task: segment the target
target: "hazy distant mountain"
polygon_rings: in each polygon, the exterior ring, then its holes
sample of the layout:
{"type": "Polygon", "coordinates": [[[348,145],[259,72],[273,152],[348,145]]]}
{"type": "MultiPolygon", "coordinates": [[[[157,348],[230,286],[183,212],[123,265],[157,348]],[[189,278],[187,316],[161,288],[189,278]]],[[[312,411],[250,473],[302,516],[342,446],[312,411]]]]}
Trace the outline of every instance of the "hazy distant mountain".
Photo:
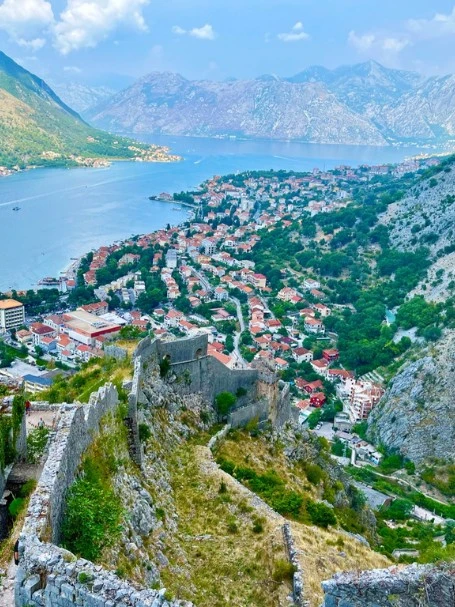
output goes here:
{"type": "Polygon", "coordinates": [[[133,142],[124,138],[114,136],[89,126],[78,114],[62,101],[44,81],[23,68],[6,55],[0,51],[0,166],[24,166],[34,164],[65,164],[72,155],[85,157],[126,158],[134,157],[134,150],[129,149],[133,142]]]}
{"type": "Polygon", "coordinates": [[[321,143],[335,143],[381,145],[393,142],[421,143],[439,143],[455,136],[455,78],[450,76],[426,79],[417,73],[386,68],[373,60],[357,65],[340,67],[332,70],[319,66],[313,66],[290,78],[284,79],[267,74],[253,80],[234,80],[221,82],[201,81],[190,81],[177,74],[153,73],[139,80],[131,86],[87,111],[85,115],[97,125],[119,133],[158,133],[194,136],[233,136],[255,138],[291,139],[321,143]]]}
{"type": "Polygon", "coordinates": [[[87,113],[87,117],[99,126],[118,133],[159,133],[177,135],[210,136],[233,136],[259,138],[294,139],[324,143],[338,143],[382,145],[386,142],[377,128],[337,99],[323,83],[293,83],[271,76],[248,81],[213,82],[207,81],[190,81],[177,74],[165,73],[152,73],[87,113]]]}
{"type": "Polygon", "coordinates": [[[94,87],[75,82],[65,83],[48,80],[53,89],[65,103],[82,115],[88,109],[101,103],[114,95],[117,91],[114,89],[106,86],[94,87]]]}
{"type": "Polygon", "coordinates": [[[368,105],[393,103],[405,94],[413,90],[425,80],[417,73],[387,68],[372,60],[368,62],[351,66],[342,66],[332,70],[319,66],[313,66],[290,78],[289,81],[297,83],[306,82],[322,82],[342,101],[348,105],[352,110],[363,112],[368,105]]]}

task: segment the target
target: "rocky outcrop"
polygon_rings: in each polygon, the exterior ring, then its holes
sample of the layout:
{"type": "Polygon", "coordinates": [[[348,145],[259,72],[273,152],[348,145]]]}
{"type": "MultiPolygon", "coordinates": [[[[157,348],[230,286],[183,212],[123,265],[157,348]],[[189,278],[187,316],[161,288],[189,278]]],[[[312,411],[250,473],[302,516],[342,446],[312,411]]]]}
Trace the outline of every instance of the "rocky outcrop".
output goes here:
{"type": "Polygon", "coordinates": [[[447,246],[453,244],[453,227],[455,220],[455,172],[452,163],[448,162],[444,166],[444,170],[437,173],[432,178],[423,180],[408,191],[406,196],[398,202],[391,205],[382,220],[391,229],[390,236],[393,246],[399,250],[413,250],[422,246],[428,247],[434,253],[447,246]]]}
{"type": "Polygon", "coordinates": [[[418,360],[407,365],[392,381],[382,400],[369,416],[368,423],[368,436],[376,444],[383,444],[391,451],[399,453],[418,465],[422,464],[432,458],[455,459],[455,454],[451,448],[455,443],[455,409],[454,405],[455,383],[455,333],[449,332],[434,349],[428,351],[427,355],[418,360]]]}

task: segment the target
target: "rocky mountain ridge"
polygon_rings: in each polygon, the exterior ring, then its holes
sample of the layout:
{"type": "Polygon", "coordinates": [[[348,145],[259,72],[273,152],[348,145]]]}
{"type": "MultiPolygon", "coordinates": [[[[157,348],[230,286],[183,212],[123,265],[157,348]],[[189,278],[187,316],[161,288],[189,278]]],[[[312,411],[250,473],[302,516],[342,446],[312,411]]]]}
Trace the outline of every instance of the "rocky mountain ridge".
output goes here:
{"type": "Polygon", "coordinates": [[[446,143],[455,136],[455,78],[450,76],[427,79],[413,72],[389,69],[373,61],[353,66],[344,66],[331,71],[317,65],[287,79],[267,74],[252,80],[206,81],[191,81],[178,74],[154,72],[142,78],[128,88],[88,111],[87,118],[96,125],[117,133],[158,133],[170,135],[280,139],[333,144],[348,144],[387,145],[391,143],[446,143]]]}
{"type": "Polygon", "coordinates": [[[49,83],[52,88],[65,103],[81,115],[90,108],[100,104],[114,95],[117,91],[113,88],[106,86],[90,86],[74,82],[65,83],[52,80],[49,80],[49,83]]]}
{"type": "MultiPolygon", "coordinates": [[[[455,412],[453,396],[455,392],[455,331],[449,321],[439,340],[416,348],[413,359],[404,365],[391,382],[382,400],[368,418],[369,437],[376,445],[383,445],[391,452],[398,453],[421,468],[436,462],[454,463],[455,425],[455,412]]],[[[390,240],[398,251],[409,252],[424,248],[428,249],[430,264],[427,275],[408,296],[408,300],[417,295],[436,305],[446,305],[453,296],[455,281],[453,231],[455,220],[455,176],[454,161],[453,157],[446,160],[438,170],[422,179],[400,200],[392,204],[380,220],[389,228],[390,240]]]]}
{"type": "Polygon", "coordinates": [[[428,348],[418,360],[407,365],[392,381],[382,401],[371,413],[368,422],[370,438],[377,444],[386,445],[390,451],[399,453],[419,466],[426,464],[436,459],[444,460],[449,463],[454,461],[455,455],[450,446],[455,444],[455,409],[453,405],[453,395],[455,391],[455,376],[453,372],[455,361],[455,333],[451,332],[438,343],[437,348],[428,348]]]}
{"type": "Polygon", "coordinates": [[[154,73],[143,78],[128,89],[119,93],[106,103],[88,112],[87,116],[94,124],[118,133],[159,133],[171,135],[218,137],[222,136],[257,137],[276,139],[293,139],[321,142],[385,145],[386,141],[374,126],[338,101],[334,95],[321,83],[307,83],[297,84],[275,79],[260,79],[248,81],[212,82],[206,81],[192,82],[177,74],[154,73]]]}

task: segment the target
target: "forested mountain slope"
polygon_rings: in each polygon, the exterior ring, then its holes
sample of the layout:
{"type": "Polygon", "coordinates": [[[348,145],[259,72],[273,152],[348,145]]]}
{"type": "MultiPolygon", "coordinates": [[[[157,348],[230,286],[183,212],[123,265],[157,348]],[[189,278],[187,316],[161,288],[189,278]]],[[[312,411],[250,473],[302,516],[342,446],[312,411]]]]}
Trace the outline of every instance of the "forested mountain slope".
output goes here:
{"type": "Polygon", "coordinates": [[[69,161],[71,156],[118,158],[134,158],[138,153],[138,148],[146,149],[145,145],[135,144],[136,150],[128,149],[134,142],[94,129],[82,120],[79,115],[65,104],[60,99],[45,82],[20,66],[0,51],[0,166],[6,167],[51,164],[61,164],[69,161]]]}

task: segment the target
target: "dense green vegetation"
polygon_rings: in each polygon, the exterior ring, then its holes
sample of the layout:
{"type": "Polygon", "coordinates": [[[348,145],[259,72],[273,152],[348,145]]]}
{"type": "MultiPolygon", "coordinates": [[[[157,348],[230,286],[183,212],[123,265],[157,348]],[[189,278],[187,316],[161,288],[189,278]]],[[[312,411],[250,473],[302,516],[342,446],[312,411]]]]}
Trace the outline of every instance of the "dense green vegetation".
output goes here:
{"type": "Polygon", "coordinates": [[[49,428],[45,427],[38,427],[28,431],[27,436],[27,461],[33,464],[37,463],[40,459],[44,452],[49,438],[49,428]]]}
{"type": "Polygon", "coordinates": [[[126,429],[123,423],[124,406],[120,405],[116,416],[108,415],[104,420],[102,431],[86,453],[80,468],[79,475],[68,492],[66,503],[66,509],[62,531],[62,545],[79,556],[95,562],[101,558],[104,549],[114,544],[121,531],[121,521],[123,509],[113,487],[113,478],[120,466],[126,465],[121,455],[121,444],[126,445],[126,429]]]}
{"type": "Polygon", "coordinates": [[[358,480],[363,482],[384,493],[406,499],[410,501],[415,505],[419,506],[447,519],[455,519],[455,505],[441,503],[430,498],[406,485],[400,485],[398,481],[394,481],[390,479],[382,479],[371,467],[357,468],[351,466],[347,469],[351,475],[358,480]]]}
{"type": "Polygon", "coordinates": [[[325,528],[336,523],[336,518],[333,510],[323,503],[317,503],[307,498],[302,494],[295,491],[286,489],[285,483],[274,470],[259,474],[249,467],[237,466],[231,461],[219,457],[218,463],[222,470],[230,474],[243,483],[262,498],[275,510],[284,516],[302,522],[311,523],[325,528]]]}

